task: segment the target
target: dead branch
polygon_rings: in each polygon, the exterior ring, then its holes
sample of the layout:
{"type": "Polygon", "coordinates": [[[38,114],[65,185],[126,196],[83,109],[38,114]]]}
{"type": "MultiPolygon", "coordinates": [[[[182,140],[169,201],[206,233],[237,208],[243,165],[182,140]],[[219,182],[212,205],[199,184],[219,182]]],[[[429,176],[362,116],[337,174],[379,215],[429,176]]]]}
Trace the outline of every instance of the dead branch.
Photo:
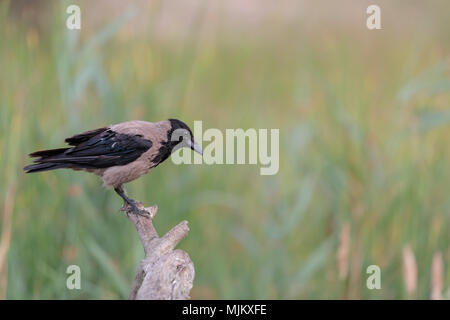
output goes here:
{"type": "Polygon", "coordinates": [[[183,221],[169,231],[164,236],[159,237],[153,225],[152,221],[157,212],[157,206],[145,208],[140,204],[141,208],[149,213],[149,217],[134,214],[127,208],[126,210],[127,216],[134,224],[138,233],[144,249],[145,257],[139,265],[133,281],[130,294],[129,299],[134,300],[175,300],[190,299],[189,294],[192,287],[195,274],[193,263],[187,253],[178,249],[174,250],[176,246],[187,234],[189,230],[187,221],[183,221]]]}

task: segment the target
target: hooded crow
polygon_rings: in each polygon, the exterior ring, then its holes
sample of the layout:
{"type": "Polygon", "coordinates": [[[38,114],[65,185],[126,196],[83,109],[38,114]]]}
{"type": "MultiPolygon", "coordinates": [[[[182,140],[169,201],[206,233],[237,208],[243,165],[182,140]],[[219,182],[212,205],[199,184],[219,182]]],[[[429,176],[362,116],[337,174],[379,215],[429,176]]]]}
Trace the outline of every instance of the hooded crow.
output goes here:
{"type": "Polygon", "coordinates": [[[194,140],[191,129],[182,121],[175,119],[170,119],[154,123],[143,121],[129,121],[105,127],[84,132],[73,136],[64,140],[72,147],[39,151],[29,154],[35,158],[34,163],[23,168],[26,173],[38,172],[66,168],[91,172],[101,177],[105,187],[112,187],[115,191],[124,201],[123,210],[129,205],[133,213],[142,215],[147,213],[137,207],[137,202],[126,195],[123,185],[136,179],[147,173],[168,158],[178,148],[187,147],[203,155],[201,148],[194,140]]]}

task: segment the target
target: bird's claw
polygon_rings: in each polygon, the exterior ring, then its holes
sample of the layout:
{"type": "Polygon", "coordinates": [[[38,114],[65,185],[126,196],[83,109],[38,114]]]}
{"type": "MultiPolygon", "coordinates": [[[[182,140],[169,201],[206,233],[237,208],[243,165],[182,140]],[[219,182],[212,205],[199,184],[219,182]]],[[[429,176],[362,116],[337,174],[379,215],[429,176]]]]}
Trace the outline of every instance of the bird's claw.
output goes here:
{"type": "Polygon", "coordinates": [[[142,210],[137,208],[137,210],[135,210],[131,211],[135,214],[148,218],[150,217],[150,215],[146,210],[142,210]]]}
{"type": "Polygon", "coordinates": [[[150,213],[147,211],[139,208],[137,203],[135,202],[131,204],[127,203],[123,203],[125,204],[118,210],[123,211],[125,211],[127,214],[132,213],[136,215],[142,216],[145,217],[150,217],[150,213]]]}

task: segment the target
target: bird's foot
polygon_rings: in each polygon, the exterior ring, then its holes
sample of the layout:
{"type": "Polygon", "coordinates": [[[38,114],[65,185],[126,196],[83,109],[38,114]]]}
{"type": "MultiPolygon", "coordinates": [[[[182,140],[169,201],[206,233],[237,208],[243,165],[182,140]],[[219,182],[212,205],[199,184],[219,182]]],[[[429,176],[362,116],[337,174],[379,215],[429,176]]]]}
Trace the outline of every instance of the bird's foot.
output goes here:
{"type": "Polygon", "coordinates": [[[141,206],[143,207],[143,204],[139,202],[133,200],[131,203],[125,202],[121,208],[120,207],[120,211],[124,211],[128,214],[131,213],[145,217],[150,217],[150,213],[146,210],[138,208],[141,206]]]}

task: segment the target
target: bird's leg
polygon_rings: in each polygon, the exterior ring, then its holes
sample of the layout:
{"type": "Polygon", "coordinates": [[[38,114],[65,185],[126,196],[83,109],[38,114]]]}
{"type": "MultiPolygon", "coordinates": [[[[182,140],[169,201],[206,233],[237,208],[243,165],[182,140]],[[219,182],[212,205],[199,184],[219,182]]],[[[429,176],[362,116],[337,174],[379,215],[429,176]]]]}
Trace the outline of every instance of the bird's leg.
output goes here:
{"type": "Polygon", "coordinates": [[[119,186],[114,188],[115,192],[124,200],[124,204],[122,208],[120,209],[126,211],[127,206],[130,206],[132,210],[131,211],[135,214],[144,216],[148,216],[149,215],[147,211],[139,209],[135,200],[130,198],[126,195],[125,191],[122,186],[119,186]]]}

